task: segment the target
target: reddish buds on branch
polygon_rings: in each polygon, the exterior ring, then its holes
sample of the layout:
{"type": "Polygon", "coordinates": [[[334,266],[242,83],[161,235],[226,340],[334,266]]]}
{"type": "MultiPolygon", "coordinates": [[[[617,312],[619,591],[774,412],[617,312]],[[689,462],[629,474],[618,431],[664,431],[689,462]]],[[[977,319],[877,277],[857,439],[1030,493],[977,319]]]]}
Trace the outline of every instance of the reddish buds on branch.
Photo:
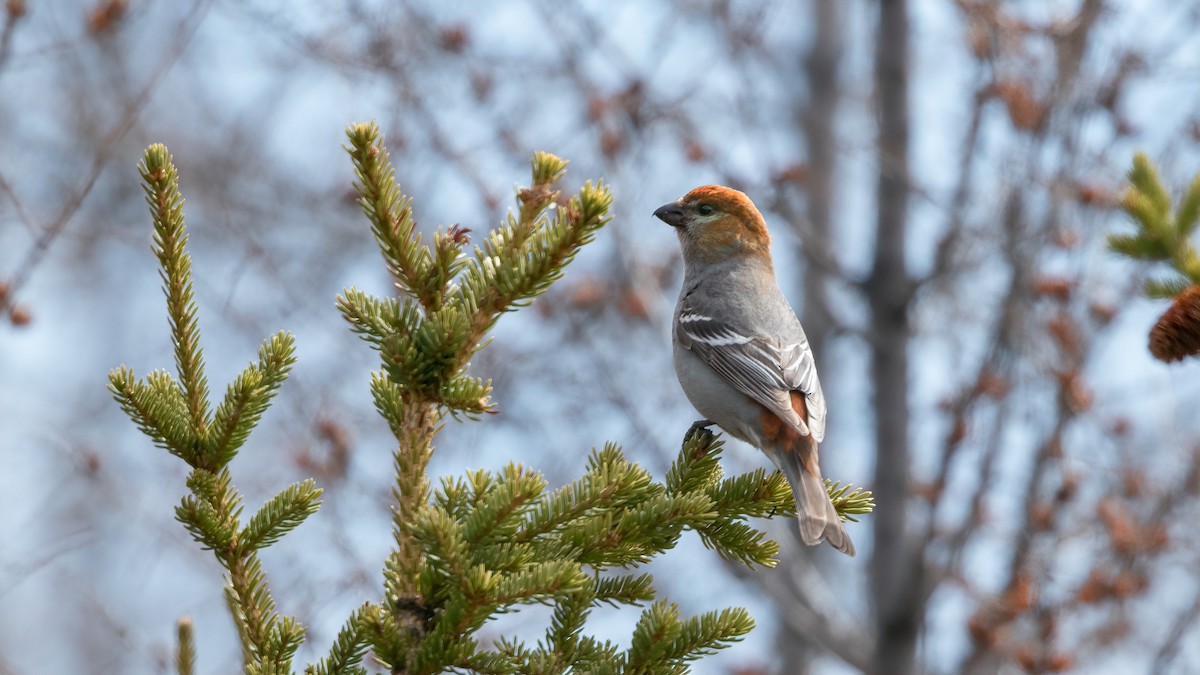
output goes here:
{"type": "Polygon", "coordinates": [[[127,0],[108,0],[96,6],[91,12],[88,23],[89,30],[94,34],[99,34],[107,31],[123,18],[128,8],[127,0]]]}

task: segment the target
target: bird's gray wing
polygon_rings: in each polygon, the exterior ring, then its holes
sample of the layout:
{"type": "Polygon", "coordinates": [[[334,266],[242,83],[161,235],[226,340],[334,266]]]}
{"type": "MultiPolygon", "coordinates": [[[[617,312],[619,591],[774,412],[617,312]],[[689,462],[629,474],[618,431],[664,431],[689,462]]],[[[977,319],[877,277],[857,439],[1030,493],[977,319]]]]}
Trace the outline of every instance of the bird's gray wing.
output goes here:
{"type": "Polygon", "coordinates": [[[807,340],[802,331],[781,338],[758,336],[715,318],[685,301],[681,304],[675,328],[680,344],[691,351],[738,390],[765,406],[804,435],[811,435],[816,442],[824,440],[826,405],[816,372],[815,363],[807,340]],[[804,410],[797,410],[792,399],[793,390],[804,395],[804,410]]]}

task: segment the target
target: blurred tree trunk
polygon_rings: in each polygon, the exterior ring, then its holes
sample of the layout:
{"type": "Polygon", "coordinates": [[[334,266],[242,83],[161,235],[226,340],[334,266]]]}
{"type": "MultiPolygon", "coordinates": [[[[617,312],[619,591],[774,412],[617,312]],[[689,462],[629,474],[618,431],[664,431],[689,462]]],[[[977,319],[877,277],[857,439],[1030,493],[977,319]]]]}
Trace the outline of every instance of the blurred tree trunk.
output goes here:
{"type": "Polygon", "coordinates": [[[876,462],[873,487],[880,507],[874,517],[874,545],[870,569],[877,638],[872,670],[876,675],[912,673],[921,614],[916,566],[906,544],[907,496],[909,487],[908,314],[913,282],[906,271],[905,256],[907,232],[909,116],[908,111],[908,21],[906,0],[881,0],[875,63],[876,95],[879,120],[876,244],[872,270],[866,284],[871,314],[869,335],[874,398],[876,462]]]}
{"type": "MultiPolygon", "coordinates": [[[[826,355],[825,345],[832,324],[825,299],[827,271],[819,264],[812,264],[814,259],[830,264],[836,260],[832,252],[832,215],[834,204],[834,183],[837,164],[835,116],[840,99],[839,66],[844,51],[838,0],[816,0],[811,6],[811,21],[815,34],[810,50],[804,59],[803,66],[808,82],[808,99],[798,110],[799,124],[803,132],[807,149],[807,168],[805,186],[810,231],[800,245],[808,249],[808,258],[803,279],[805,300],[803,321],[814,353],[819,360],[826,355]]],[[[799,258],[805,259],[802,251],[799,258]]]]}
{"type": "MultiPolygon", "coordinates": [[[[839,67],[844,51],[839,0],[818,0],[804,7],[797,6],[797,21],[808,22],[813,28],[813,40],[801,61],[808,89],[796,99],[795,120],[804,137],[807,153],[803,187],[805,203],[804,215],[794,214],[789,218],[798,234],[797,260],[806,260],[800,291],[804,301],[802,318],[810,345],[819,362],[818,372],[829,373],[827,345],[833,324],[826,298],[829,266],[838,263],[832,248],[833,218],[837,164],[836,115],[841,97],[839,67]]],[[[814,657],[823,650],[814,647],[814,639],[793,623],[783,622],[776,638],[784,674],[793,675],[809,671],[814,657]]],[[[804,550],[805,554],[784,558],[784,566],[812,565],[815,559],[804,550]]],[[[787,602],[796,602],[795,594],[788,594],[787,602]]]]}

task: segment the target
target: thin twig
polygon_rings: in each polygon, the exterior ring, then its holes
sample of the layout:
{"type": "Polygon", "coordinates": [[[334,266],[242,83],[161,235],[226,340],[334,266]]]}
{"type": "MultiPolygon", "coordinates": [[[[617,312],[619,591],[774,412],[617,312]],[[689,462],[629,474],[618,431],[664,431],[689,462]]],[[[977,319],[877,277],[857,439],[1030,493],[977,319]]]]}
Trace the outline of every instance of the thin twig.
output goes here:
{"type": "MultiPolygon", "coordinates": [[[[163,80],[180,58],[198,29],[204,12],[209,7],[209,0],[200,0],[180,24],[173,41],[174,49],[161,63],[144,86],[125,107],[117,124],[104,136],[85,179],[64,201],[57,216],[48,224],[37,226],[41,231],[7,282],[9,288],[8,293],[0,297],[0,316],[16,304],[17,295],[43,261],[53,244],[78,212],[114,155],[118,145],[134,127],[142,110],[163,80]]],[[[8,182],[0,175],[0,181],[5,193],[17,203],[8,182]]],[[[35,219],[26,215],[22,220],[37,225],[35,219]]]]}

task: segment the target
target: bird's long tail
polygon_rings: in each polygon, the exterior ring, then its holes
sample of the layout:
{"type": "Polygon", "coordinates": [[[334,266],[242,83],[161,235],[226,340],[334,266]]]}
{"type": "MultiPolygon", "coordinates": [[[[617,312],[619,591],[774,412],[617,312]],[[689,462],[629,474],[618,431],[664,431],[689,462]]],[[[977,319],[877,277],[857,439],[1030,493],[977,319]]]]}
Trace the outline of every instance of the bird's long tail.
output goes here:
{"type": "MultiPolygon", "coordinates": [[[[800,535],[804,543],[811,546],[826,541],[839,551],[851,557],[855,556],[855,547],[844,527],[825,488],[816,460],[816,447],[803,448],[812,452],[811,471],[802,460],[802,453],[794,449],[783,449],[768,453],[786,477],[791,487],[796,502],[800,535]]],[[[809,438],[797,439],[801,443],[813,443],[809,438]]]]}

